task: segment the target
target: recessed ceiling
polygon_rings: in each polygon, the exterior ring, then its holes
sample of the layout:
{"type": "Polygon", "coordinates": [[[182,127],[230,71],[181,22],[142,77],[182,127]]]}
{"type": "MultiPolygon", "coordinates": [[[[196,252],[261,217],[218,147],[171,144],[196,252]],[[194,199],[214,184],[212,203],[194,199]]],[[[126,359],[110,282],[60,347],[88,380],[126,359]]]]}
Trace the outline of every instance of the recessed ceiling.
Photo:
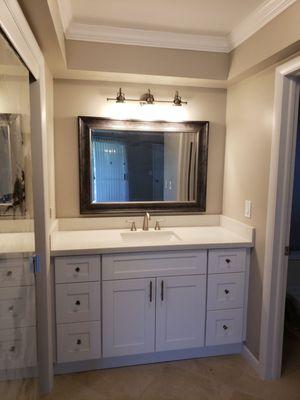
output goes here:
{"type": "Polygon", "coordinates": [[[84,23],[105,25],[125,28],[129,28],[164,31],[178,33],[184,33],[218,35],[227,35],[244,19],[260,5],[265,1],[263,0],[150,0],[71,0],[72,13],[74,21],[84,23]]]}
{"type": "Polygon", "coordinates": [[[57,0],[59,5],[66,38],[73,40],[95,41],[109,43],[147,46],[204,51],[229,52],[248,38],[295,2],[297,0],[150,0],[57,0]]]}

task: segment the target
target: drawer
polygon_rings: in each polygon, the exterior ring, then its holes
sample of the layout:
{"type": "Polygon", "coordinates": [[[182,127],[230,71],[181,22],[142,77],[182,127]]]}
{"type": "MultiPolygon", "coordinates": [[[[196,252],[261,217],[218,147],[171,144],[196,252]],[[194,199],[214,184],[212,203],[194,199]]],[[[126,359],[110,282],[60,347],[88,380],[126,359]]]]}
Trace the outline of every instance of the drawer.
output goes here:
{"type": "Polygon", "coordinates": [[[63,284],[56,285],[56,318],[58,323],[82,322],[85,321],[95,321],[100,320],[100,282],[89,282],[87,283],[63,284]]]}
{"type": "Polygon", "coordinates": [[[71,257],[55,257],[55,279],[56,283],[86,282],[95,281],[100,281],[100,256],[78,256],[74,257],[70,256],[71,257]]]}
{"type": "Polygon", "coordinates": [[[232,274],[217,274],[208,276],[208,285],[207,308],[209,310],[213,310],[235,308],[242,308],[244,304],[245,273],[234,273],[232,274]]]}
{"type": "Polygon", "coordinates": [[[19,258],[0,259],[0,287],[8,287],[17,286],[34,285],[34,274],[30,271],[29,262],[28,258],[19,257],[19,258]]]}
{"type": "Polygon", "coordinates": [[[18,288],[14,287],[10,288],[0,288],[0,329],[5,329],[18,327],[33,326],[35,325],[36,318],[35,309],[35,290],[33,286],[25,286],[18,288]]]}
{"type": "Polygon", "coordinates": [[[246,249],[221,249],[219,250],[210,250],[208,256],[208,273],[220,273],[241,272],[245,271],[246,267],[246,249]]]}
{"type": "Polygon", "coordinates": [[[21,328],[0,330],[0,369],[14,369],[19,368],[32,367],[36,366],[37,362],[36,355],[36,332],[35,327],[29,327],[25,328],[21,328]]]}
{"type": "Polygon", "coordinates": [[[238,343],[242,343],[243,325],[243,309],[234,309],[232,310],[228,310],[208,311],[207,315],[206,338],[206,346],[217,345],[238,343]]]}
{"type": "Polygon", "coordinates": [[[142,278],[156,276],[206,274],[207,268],[207,252],[205,249],[200,251],[169,251],[145,253],[117,254],[107,254],[102,256],[102,272],[103,280],[125,279],[132,278],[142,278]]]}
{"type": "Polygon", "coordinates": [[[100,321],[94,322],[78,323],[58,325],[57,328],[57,360],[59,363],[93,359],[97,359],[101,357],[101,340],[100,321]]]}

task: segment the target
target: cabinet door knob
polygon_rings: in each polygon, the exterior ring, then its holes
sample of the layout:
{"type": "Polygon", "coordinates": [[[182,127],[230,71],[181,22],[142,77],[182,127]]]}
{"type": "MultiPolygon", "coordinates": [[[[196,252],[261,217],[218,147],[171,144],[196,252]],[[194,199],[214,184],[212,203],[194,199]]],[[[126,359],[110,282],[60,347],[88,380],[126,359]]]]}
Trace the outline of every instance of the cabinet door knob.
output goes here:
{"type": "Polygon", "coordinates": [[[10,305],[12,306],[9,306],[8,310],[11,311],[15,310],[14,309],[14,305],[10,305]]]}
{"type": "Polygon", "coordinates": [[[11,346],[10,348],[10,352],[15,352],[15,346],[11,346]]]}
{"type": "Polygon", "coordinates": [[[229,294],[231,292],[227,289],[224,290],[225,294],[229,294]]]}
{"type": "Polygon", "coordinates": [[[228,265],[231,261],[229,258],[226,258],[225,260],[228,265]]]}
{"type": "Polygon", "coordinates": [[[75,270],[78,274],[80,271],[80,267],[76,267],[75,270]]]}
{"type": "Polygon", "coordinates": [[[78,300],[74,303],[78,306],[81,304],[79,300],[78,300]]]}
{"type": "Polygon", "coordinates": [[[8,270],[6,274],[8,278],[10,276],[12,275],[12,271],[10,269],[9,272],[8,270]]]}
{"type": "Polygon", "coordinates": [[[226,325],[223,325],[223,329],[226,331],[228,328],[226,325]]]}
{"type": "Polygon", "coordinates": [[[77,345],[81,345],[82,342],[81,339],[78,339],[77,341],[77,345]]]}

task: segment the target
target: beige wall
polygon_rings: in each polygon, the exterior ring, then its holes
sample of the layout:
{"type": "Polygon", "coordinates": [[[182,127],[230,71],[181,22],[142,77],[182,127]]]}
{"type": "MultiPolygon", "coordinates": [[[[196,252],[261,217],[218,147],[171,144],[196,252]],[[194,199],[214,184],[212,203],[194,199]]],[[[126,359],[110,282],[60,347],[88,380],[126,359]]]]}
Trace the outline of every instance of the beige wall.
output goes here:
{"type": "MultiPolygon", "coordinates": [[[[120,105],[113,102],[107,102],[106,97],[114,96],[119,86],[115,83],[109,83],[85,81],[55,80],[54,85],[55,148],[55,176],[56,198],[56,217],[79,217],[79,187],[78,164],[77,116],[81,115],[98,116],[114,118],[128,118],[174,120],[210,120],[207,202],[207,213],[220,213],[222,209],[222,192],[225,134],[225,125],[226,91],[222,89],[190,88],[180,88],[180,95],[190,103],[185,107],[177,108],[172,106],[158,105],[151,107],[142,107],[137,103],[120,105]]],[[[164,99],[171,98],[175,91],[175,87],[159,86],[149,87],[157,97],[164,99]]],[[[138,97],[147,89],[144,85],[127,85],[122,87],[128,97],[138,97]]]]}
{"type": "Polygon", "coordinates": [[[127,45],[112,44],[72,40],[66,40],[67,62],[68,69],[92,71],[100,71],[124,73],[180,77],[219,80],[224,80],[227,78],[229,62],[229,54],[225,53],[183,50],[127,45]]]}
{"type": "Polygon", "coordinates": [[[226,119],[227,125],[224,176],[224,186],[223,211],[224,215],[237,219],[256,228],[256,244],[252,256],[250,279],[247,343],[250,350],[257,356],[259,352],[260,324],[261,312],[265,238],[270,157],[273,111],[275,71],[274,67],[228,88],[227,97],[227,114],[226,119]],[[252,200],[252,215],[250,219],[244,217],[244,200],[252,200]]]}

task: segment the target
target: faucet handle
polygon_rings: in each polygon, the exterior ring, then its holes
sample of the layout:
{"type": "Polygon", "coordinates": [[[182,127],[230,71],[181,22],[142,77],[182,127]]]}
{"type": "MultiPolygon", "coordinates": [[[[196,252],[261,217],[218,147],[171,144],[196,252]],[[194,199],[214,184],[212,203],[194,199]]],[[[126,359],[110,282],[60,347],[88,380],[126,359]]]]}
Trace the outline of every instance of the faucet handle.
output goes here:
{"type": "Polygon", "coordinates": [[[160,222],[162,222],[165,220],[163,219],[158,219],[157,221],[156,219],[155,228],[153,229],[157,230],[161,230],[160,222]]]}
{"type": "Polygon", "coordinates": [[[131,228],[129,229],[132,231],[137,231],[136,225],[134,220],[125,220],[126,223],[130,223],[131,224],[131,228]]]}

